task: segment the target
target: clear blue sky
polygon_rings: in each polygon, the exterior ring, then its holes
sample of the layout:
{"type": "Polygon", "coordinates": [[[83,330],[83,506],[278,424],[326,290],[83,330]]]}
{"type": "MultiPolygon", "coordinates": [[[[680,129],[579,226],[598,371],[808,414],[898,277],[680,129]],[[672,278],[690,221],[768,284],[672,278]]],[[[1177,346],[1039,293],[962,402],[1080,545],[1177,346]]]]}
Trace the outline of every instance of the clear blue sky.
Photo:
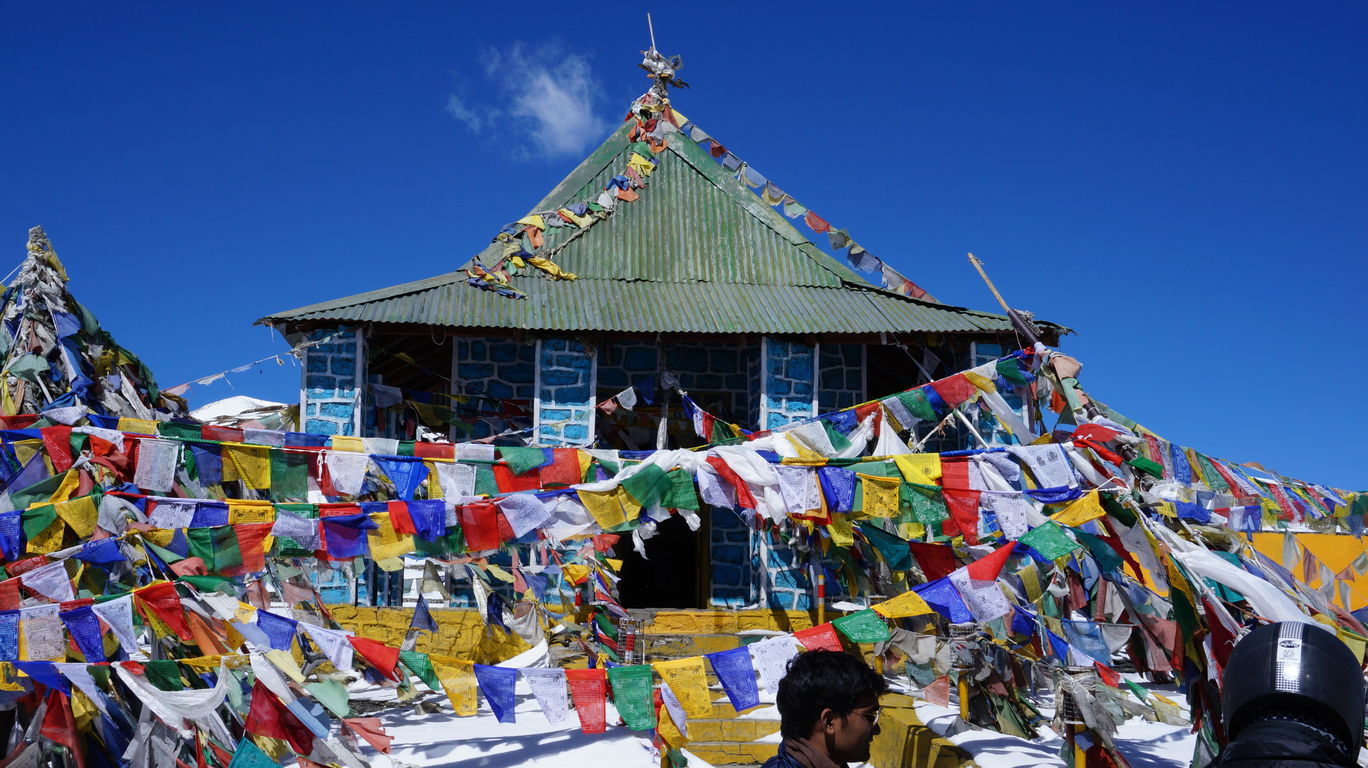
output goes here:
{"type": "MultiPolygon", "coordinates": [[[[1012,302],[1078,330],[1062,347],[1085,362],[1082,382],[1092,393],[1172,440],[1236,461],[1257,460],[1285,474],[1355,489],[1368,489],[1357,433],[1368,366],[1362,303],[1368,250],[1367,7],[1363,3],[1087,4],[962,3],[877,5],[788,3],[721,6],[676,3],[653,8],[660,49],[685,56],[680,110],[779,185],[947,302],[989,309],[993,301],[964,258],[973,250],[1012,302]]],[[[29,225],[43,224],[71,272],[73,292],[169,386],[285,350],[280,338],[252,321],[272,312],[452,270],[536,201],[605,136],[647,82],[636,64],[647,41],[643,8],[598,4],[8,3],[0,60],[0,261],[17,266],[29,225]]],[[[298,371],[272,365],[190,393],[194,405],[232,394],[294,398],[298,371]]]]}

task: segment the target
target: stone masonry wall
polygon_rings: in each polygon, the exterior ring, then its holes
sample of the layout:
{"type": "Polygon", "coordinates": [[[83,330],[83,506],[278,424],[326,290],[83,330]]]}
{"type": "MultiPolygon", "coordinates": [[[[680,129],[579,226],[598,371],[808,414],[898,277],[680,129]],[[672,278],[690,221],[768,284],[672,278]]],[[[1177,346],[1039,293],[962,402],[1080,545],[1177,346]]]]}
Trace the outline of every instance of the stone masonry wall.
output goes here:
{"type": "MultiPolygon", "coordinates": [[[[536,342],[494,337],[482,338],[462,337],[456,340],[456,355],[453,393],[482,396],[503,400],[517,400],[526,402],[530,411],[535,392],[536,342]]],[[[494,432],[493,425],[485,420],[475,423],[471,438],[486,437],[494,432]]]]}
{"type": "MultiPolygon", "coordinates": [[[[714,415],[749,428],[753,424],[757,408],[755,397],[758,386],[756,374],[759,346],[750,340],[737,343],[668,341],[660,345],[650,342],[608,342],[601,345],[598,354],[598,386],[602,391],[617,392],[666,368],[675,374],[682,389],[706,400],[713,400],[715,395],[721,395],[720,407],[704,404],[715,409],[714,415]]],[[[678,408],[677,398],[671,402],[678,408]]]]}
{"type": "Polygon", "coordinates": [[[819,346],[818,402],[821,413],[855,406],[865,400],[863,349],[862,345],[846,344],[823,344],[819,346]]]}
{"type": "Polygon", "coordinates": [[[711,579],[709,605],[733,608],[754,604],[757,599],[753,577],[754,569],[748,566],[751,562],[749,547],[749,532],[742,518],[734,511],[722,508],[713,508],[710,517],[710,533],[711,579]]]}
{"type": "Polygon", "coordinates": [[[360,406],[357,387],[358,337],[355,328],[317,330],[309,334],[310,341],[332,336],[327,342],[308,347],[304,353],[304,412],[302,416],[304,431],[318,434],[355,435],[355,416],[360,406]]]}
{"type": "Polygon", "coordinates": [[[591,427],[595,402],[592,385],[595,359],[589,347],[582,342],[570,339],[543,339],[540,348],[540,386],[537,394],[540,400],[539,428],[537,434],[537,443],[550,446],[587,446],[592,439],[591,427]]]}
{"type": "Polygon", "coordinates": [[[790,423],[816,415],[813,406],[813,375],[816,355],[813,345],[802,342],[766,337],[764,342],[766,373],[762,395],[767,416],[761,429],[775,429],[790,423]]]}

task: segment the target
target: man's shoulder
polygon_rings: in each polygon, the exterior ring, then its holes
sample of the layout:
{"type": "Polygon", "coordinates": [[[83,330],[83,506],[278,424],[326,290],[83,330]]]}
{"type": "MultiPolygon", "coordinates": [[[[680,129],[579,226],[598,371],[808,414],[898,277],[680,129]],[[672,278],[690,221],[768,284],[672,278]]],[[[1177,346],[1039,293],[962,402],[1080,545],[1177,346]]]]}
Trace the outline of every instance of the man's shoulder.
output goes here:
{"type": "Polygon", "coordinates": [[[762,766],[762,768],[805,768],[805,766],[781,748],[778,750],[777,754],[767,760],[762,766]]]}

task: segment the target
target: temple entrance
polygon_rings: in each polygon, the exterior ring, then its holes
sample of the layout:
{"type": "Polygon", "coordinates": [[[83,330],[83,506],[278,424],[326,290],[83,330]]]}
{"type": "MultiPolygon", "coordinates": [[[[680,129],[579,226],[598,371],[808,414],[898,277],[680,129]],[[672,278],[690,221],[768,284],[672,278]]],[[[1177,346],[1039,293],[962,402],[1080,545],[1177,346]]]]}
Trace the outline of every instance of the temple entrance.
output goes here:
{"type": "Polygon", "coordinates": [[[706,608],[710,568],[708,558],[707,513],[699,512],[705,521],[698,531],[691,531],[683,518],[676,515],[659,524],[659,531],[655,537],[645,541],[646,559],[634,550],[630,534],[625,534],[615,547],[615,556],[624,561],[620,574],[619,595],[621,604],[627,608],[706,608]]]}

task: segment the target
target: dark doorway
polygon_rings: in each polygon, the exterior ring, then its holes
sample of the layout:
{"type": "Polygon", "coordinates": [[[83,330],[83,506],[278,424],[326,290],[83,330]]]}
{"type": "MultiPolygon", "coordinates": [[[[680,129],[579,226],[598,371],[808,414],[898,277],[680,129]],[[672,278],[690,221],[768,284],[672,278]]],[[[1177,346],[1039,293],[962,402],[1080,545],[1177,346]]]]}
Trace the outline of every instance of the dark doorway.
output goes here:
{"type": "Polygon", "coordinates": [[[620,574],[619,593],[621,604],[627,608],[699,608],[705,606],[704,594],[708,576],[706,520],[697,532],[691,531],[683,518],[675,514],[659,525],[658,535],[645,541],[646,558],[642,558],[634,549],[630,534],[624,534],[615,549],[615,556],[624,561],[620,574]]]}

